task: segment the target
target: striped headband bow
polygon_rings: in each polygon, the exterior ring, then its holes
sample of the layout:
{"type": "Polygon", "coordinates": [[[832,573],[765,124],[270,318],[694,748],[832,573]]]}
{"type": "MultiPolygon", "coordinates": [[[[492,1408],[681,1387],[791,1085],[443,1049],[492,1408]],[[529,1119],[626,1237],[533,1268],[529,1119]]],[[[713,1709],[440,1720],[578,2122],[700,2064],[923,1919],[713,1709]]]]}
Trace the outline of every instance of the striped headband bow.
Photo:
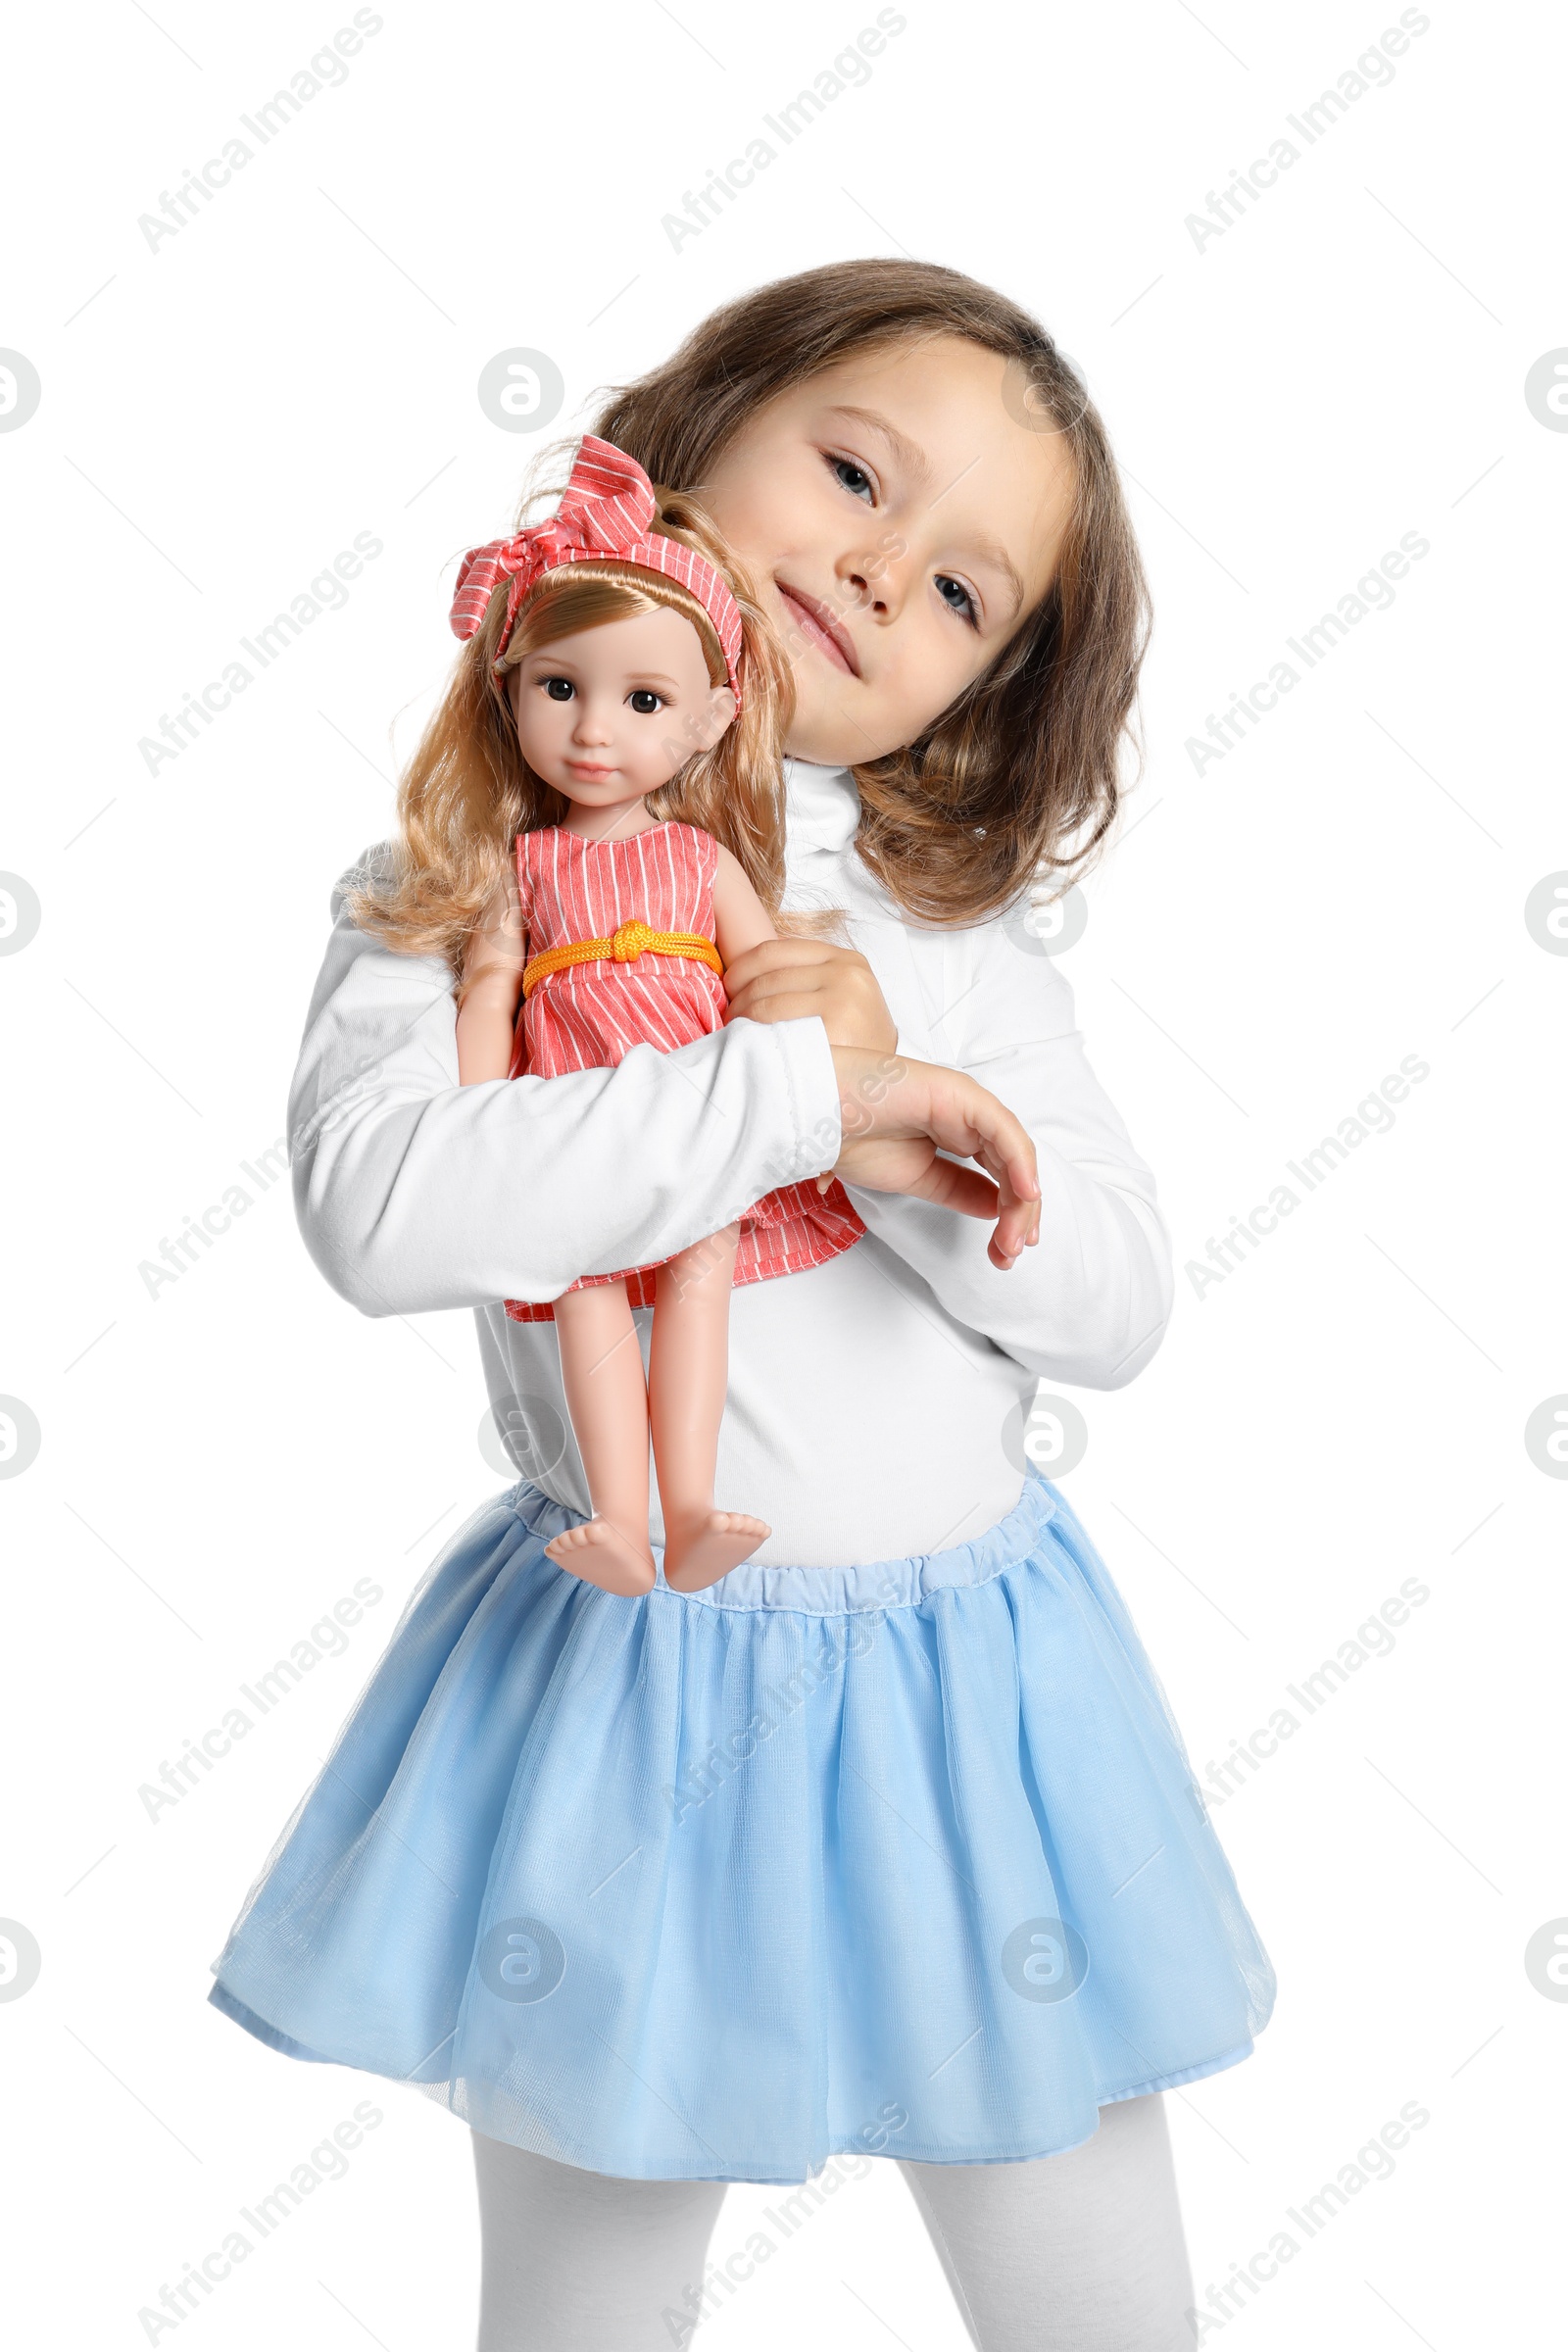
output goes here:
{"type": "Polygon", "coordinates": [[[556,516],[466,553],[460,572],[449,617],[454,634],[466,641],[480,626],[493,593],[502,578],[511,580],[504,627],[496,650],[498,667],[524,600],[544,574],[566,564],[610,559],[661,573],[682,585],[701,603],[712,622],[724,658],[729,683],[740,703],[741,615],[731,589],[710,564],[680,542],[648,530],[658,508],[649,476],[635,461],[604,439],[584,434],[556,516]]]}

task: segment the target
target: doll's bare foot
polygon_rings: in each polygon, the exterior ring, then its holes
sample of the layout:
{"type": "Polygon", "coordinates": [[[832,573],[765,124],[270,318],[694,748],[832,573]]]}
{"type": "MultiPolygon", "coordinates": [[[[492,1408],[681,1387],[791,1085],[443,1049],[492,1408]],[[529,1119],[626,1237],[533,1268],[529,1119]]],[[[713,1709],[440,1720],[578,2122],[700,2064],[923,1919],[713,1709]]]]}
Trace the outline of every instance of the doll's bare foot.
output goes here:
{"type": "Polygon", "coordinates": [[[666,1545],[664,1569],[667,1584],[676,1591],[693,1592],[710,1587],[750,1555],[772,1533],[767,1524],[750,1515],[713,1509],[672,1537],[666,1545]]]}
{"type": "Polygon", "coordinates": [[[605,1518],[598,1516],[564,1531],[546,1544],[545,1552],[559,1567],[620,1596],[639,1596],[655,1587],[656,1572],[652,1557],[605,1518]]]}

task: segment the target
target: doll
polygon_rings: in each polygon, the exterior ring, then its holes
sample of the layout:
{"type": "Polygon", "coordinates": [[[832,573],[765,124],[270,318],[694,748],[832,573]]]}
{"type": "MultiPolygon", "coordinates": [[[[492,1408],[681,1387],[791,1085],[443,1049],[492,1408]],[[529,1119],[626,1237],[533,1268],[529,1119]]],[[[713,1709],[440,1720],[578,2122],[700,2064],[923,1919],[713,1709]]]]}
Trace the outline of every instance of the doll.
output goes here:
{"type": "MultiPolygon", "coordinates": [[[[612,1066],[639,1043],[670,1052],[723,1025],[725,966],[778,932],[743,861],[714,831],[728,831],[776,901],[780,747],[791,695],[784,660],[755,603],[725,578],[714,535],[689,501],[659,502],[644,470],[605,441],[585,437],[556,517],[467,555],[451,615],[460,637],[490,625],[489,670],[504,698],[538,806],[514,841],[514,863],[467,941],[461,977],[457,1036],[462,1084],[612,1066]]],[[[640,1594],[657,1581],[647,1533],[649,1433],[665,1527],[665,1581],[679,1592],[705,1589],[752,1553],[771,1531],[756,1516],[714,1508],[713,1481],[726,1388],[731,1285],[817,1263],[851,1246],[864,1229],[840,1188],[825,1178],[774,1192],[725,1228],[652,1267],[582,1277],[551,1304],[506,1301],[514,1320],[555,1319],[565,1396],[589,1489],[592,1516],[547,1544],[557,1565],[621,1595],[640,1594]],[[655,1310],[646,1385],[631,1308],[651,1304],[655,1310]]]]}

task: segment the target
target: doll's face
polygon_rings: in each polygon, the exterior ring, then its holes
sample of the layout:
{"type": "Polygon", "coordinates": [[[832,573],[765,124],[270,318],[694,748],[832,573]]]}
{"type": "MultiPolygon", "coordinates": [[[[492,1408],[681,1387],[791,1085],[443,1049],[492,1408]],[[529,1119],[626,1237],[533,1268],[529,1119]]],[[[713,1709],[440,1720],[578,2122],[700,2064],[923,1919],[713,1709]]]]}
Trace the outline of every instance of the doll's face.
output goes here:
{"type": "Polygon", "coordinates": [[[532,651],[509,673],[509,691],[522,756],[540,778],[585,808],[609,808],[639,800],[666,782],[687,760],[718,739],[735,715],[735,700],[728,687],[713,688],[698,633],[681,613],[665,609],[566,635],[532,651]]]}
{"type": "Polygon", "coordinates": [[[798,707],[786,748],[797,757],[826,764],[863,762],[909,744],[991,662],[1044,596],[1054,575],[1074,493],[1071,463],[1060,434],[1031,430],[1004,401],[1004,359],[961,338],[945,336],[857,357],[807,380],[770,402],[727,447],[699,489],[703,504],[733,548],[747,560],[792,656],[798,707]]]}

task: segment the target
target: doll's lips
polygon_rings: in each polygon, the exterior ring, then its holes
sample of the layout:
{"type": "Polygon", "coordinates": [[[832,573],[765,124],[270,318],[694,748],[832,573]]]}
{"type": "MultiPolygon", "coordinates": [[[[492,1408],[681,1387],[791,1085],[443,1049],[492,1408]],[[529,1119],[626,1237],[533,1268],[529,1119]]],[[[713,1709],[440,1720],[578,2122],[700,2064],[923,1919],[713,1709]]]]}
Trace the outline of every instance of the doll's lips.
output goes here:
{"type": "Polygon", "coordinates": [[[830,662],[851,675],[860,676],[859,664],[853,639],[829,608],[782,581],[776,581],[775,585],[788,613],[797,624],[803,637],[819,650],[830,662]]]}
{"type": "Polygon", "coordinates": [[[602,778],[610,776],[616,772],[613,766],[577,760],[567,760],[563,763],[574,774],[586,779],[602,778]]]}

